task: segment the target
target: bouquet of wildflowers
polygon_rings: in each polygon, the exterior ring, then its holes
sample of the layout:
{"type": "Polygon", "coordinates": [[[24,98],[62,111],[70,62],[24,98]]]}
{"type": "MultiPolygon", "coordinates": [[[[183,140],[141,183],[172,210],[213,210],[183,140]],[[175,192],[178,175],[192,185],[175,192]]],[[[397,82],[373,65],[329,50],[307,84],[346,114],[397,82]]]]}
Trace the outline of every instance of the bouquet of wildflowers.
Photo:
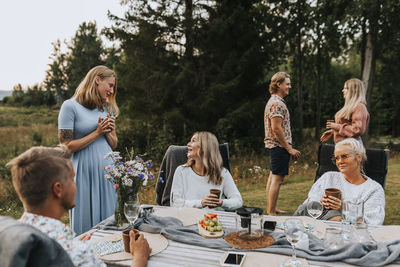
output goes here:
{"type": "Polygon", "coordinates": [[[137,201],[137,195],[142,186],[146,186],[149,179],[153,179],[154,177],[153,173],[148,169],[152,167],[152,160],[145,161],[137,155],[133,160],[133,152],[131,151],[128,155],[130,160],[125,160],[120,156],[120,152],[111,152],[106,155],[104,159],[111,159],[112,163],[104,168],[106,172],[105,177],[108,180],[113,183],[114,188],[116,189],[118,198],[117,205],[115,212],[115,219],[118,225],[121,225],[125,222],[127,222],[123,212],[124,203],[127,201],[137,201]]]}

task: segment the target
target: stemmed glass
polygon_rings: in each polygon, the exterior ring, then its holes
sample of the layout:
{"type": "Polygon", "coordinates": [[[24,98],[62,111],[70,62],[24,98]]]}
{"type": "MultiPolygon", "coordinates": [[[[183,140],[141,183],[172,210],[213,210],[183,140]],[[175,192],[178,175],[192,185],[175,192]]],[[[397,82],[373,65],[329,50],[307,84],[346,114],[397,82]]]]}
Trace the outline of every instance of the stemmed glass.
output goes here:
{"type": "Polygon", "coordinates": [[[321,215],[323,211],[323,207],[321,203],[317,201],[313,201],[312,199],[308,199],[306,205],[308,214],[315,219],[316,219],[321,215]]]}
{"type": "Polygon", "coordinates": [[[172,192],[171,196],[171,200],[172,206],[179,209],[180,210],[184,206],[185,202],[184,196],[181,194],[176,192],[172,192]]]}
{"type": "Polygon", "coordinates": [[[139,210],[140,210],[138,201],[128,201],[124,203],[124,212],[125,216],[129,222],[130,223],[130,227],[133,228],[133,225],[136,220],[137,219],[139,214],[139,210]]]}
{"type": "Polygon", "coordinates": [[[299,219],[286,219],[285,222],[285,232],[287,240],[291,243],[293,251],[292,256],[292,258],[290,258],[285,261],[281,264],[282,267],[286,267],[290,266],[297,267],[301,267],[301,261],[296,259],[295,247],[294,245],[300,241],[303,236],[304,232],[304,227],[303,222],[299,219]]]}

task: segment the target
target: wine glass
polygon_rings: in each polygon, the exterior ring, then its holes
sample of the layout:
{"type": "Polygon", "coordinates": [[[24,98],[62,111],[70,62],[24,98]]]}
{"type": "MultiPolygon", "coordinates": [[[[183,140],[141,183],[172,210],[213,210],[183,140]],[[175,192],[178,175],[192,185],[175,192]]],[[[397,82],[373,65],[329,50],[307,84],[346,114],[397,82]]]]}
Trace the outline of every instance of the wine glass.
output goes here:
{"type": "Polygon", "coordinates": [[[180,210],[184,206],[185,202],[184,196],[181,194],[177,192],[172,192],[171,196],[171,200],[172,206],[179,209],[180,210]]]}
{"type": "Polygon", "coordinates": [[[135,221],[138,217],[139,213],[139,205],[138,201],[128,201],[124,203],[124,212],[125,216],[129,222],[130,223],[130,227],[133,228],[133,225],[135,221]]]}
{"type": "Polygon", "coordinates": [[[316,219],[321,215],[323,211],[323,207],[321,203],[317,201],[311,200],[313,199],[308,199],[306,205],[308,214],[315,219],[316,219]]]}
{"type": "Polygon", "coordinates": [[[290,258],[285,261],[281,264],[281,266],[286,267],[290,266],[297,267],[301,267],[301,261],[296,259],[295,247],[294,245],[300,241],[303,236],[305,229],[304,231],[304,226],[302,220],[293,218],[294,219],[290,218],[285,220],[285,232],[287,240],[289,241],[292,246],[293,251],[292,256],[292,258],[290,258]]]}

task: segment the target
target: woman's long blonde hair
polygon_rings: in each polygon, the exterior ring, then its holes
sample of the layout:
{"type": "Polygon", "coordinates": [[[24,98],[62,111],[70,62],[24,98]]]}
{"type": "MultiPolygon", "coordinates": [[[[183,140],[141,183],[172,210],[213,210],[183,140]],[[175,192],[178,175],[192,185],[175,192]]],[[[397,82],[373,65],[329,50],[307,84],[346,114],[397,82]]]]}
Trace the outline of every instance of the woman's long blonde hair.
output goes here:
{"type": "Polygon", "coordinates": [[[343,118],[349,120],[350,120],[352,114],[359,103],[367,104],[366,99],[366,91],[362,81],[356,78],[352,78],[352,79],[347,80],[344,85],[348,89],[345,98],[345,103],[343,107],[335,114],[335,119],[338,120],[343,118]]]}
{"type": "MultiPolygon", "coordinates": [[[[221,155],[219,149],[219,144],[217,139],[215,135],[209,132],[203,131],[195,132],[193,135],[197,134],[200,146],[199,153],[200,153],[200,157],[204,166],[205,176],[209,176],[208,182],[214,183],[216,185],[220,185],[222,182],[221,170],[222,172],[223,163],[221,155]]],[[[186,164],[187,167],[191,167],[195,164],[195,160],[190,158],[189,158],[186,164]]]]}
{"type": "Polygon", "coordinates": [[[116,102],[117,86],[117,79],[115,74],[112,70],[105,66],[100,65],[93,68],[88,72],[86,76],[82,81],[77,88],[73,97],[79,103],[85,107],[89,109],[93,109],[97,108],[102,111],[104,111],[104,107],[106,107],[107,111],[111,113],[114,117],[119,115],[119,109],[116,102]],[[108,97],[106,102],[103,101],[98,91],[98,86],[96,82],[97,76],[102,80],[109,77],[115,77],[115,83],[113,93],[112,95],[108,97]]]}

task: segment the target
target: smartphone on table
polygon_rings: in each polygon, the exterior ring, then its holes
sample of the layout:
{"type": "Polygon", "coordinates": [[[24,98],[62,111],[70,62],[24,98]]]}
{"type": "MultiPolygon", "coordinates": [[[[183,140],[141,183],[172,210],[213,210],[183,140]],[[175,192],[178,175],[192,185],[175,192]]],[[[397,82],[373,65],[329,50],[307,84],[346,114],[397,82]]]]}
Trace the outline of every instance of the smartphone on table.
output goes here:
{"type": "Polygon", "coordinates": [[[228,252],[224,254],[222,260],[222,267],[240,267],[242,266],[246,256],[246,254],[241,252],[228,252]]]}

